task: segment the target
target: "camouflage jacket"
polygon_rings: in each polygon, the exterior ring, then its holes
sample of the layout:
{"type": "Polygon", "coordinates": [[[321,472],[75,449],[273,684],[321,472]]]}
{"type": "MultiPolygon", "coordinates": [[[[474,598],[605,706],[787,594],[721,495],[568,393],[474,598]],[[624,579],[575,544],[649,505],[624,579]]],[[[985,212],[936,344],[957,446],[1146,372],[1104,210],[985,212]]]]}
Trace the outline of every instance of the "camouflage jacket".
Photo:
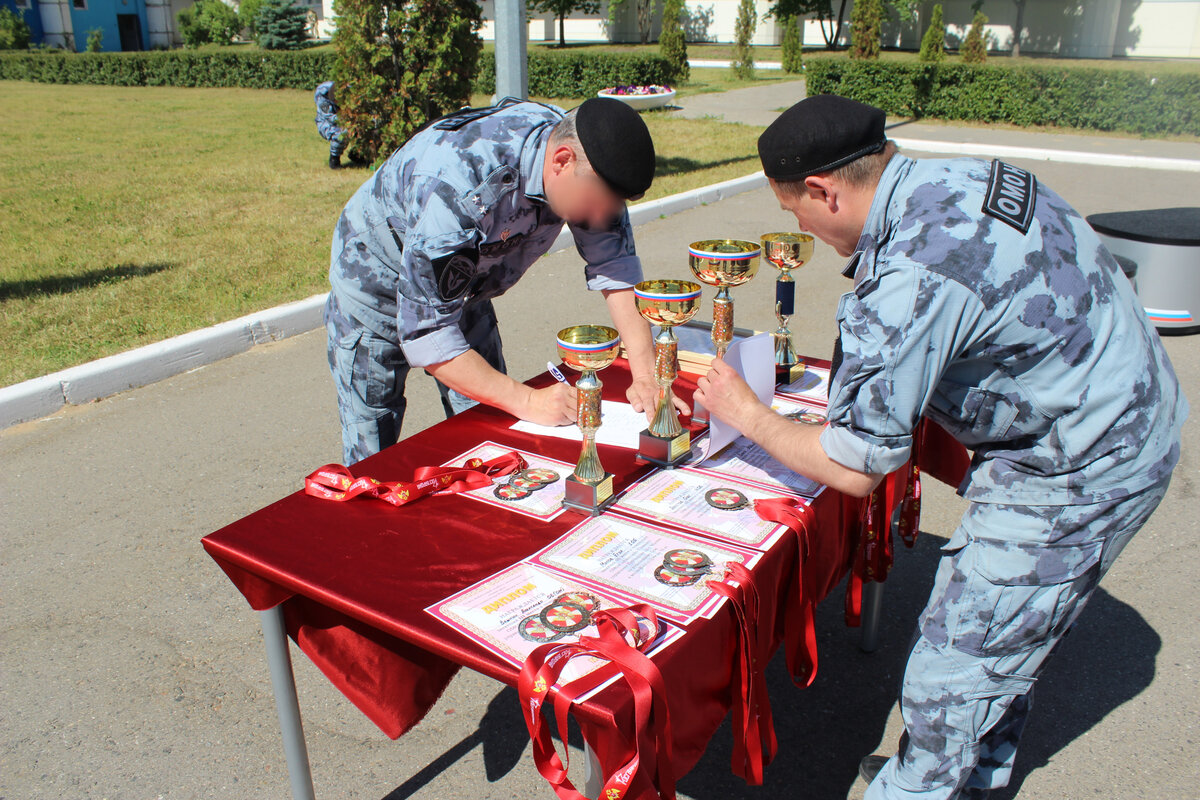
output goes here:
{"type": "MultiPolygon", "coordinates": [[[[412,367],[446,361],[470,349],[458,323],[466,305],[499,296],[516,283],[538,258],[546,253],[563,228],[563,220],[551,211],[543,191],[543,163],[551,130],[563,116],[561,109],[536,103],[507,100],[497,106],[450,115],[413,136],[351,197],[338,222],[332,243],[330,280],[336,305],[349,324],[357,324],[399,344],[412,367]]],[[[588,287],[593,290],[629,288],[642,278],[641,264],[636,254],[627,211],[603,231],[570,225],[578,251],[584,260],[588,287]]]]}
{"type": "Polygon", "coordinates": [[[314,99],[317,109],[317,115],[314,120],[318,125],[323,124],[338,125],[337,117],[338,107],[333,97],[334,82],[328,80],[318,85],[314,92],[314,99]]]}
{"type": "Polygon", "coordinates": [[[868,473],[888,473],[908,459],[914,427],[924,413],[975,453],[960,493],[973,501],[1038,505],[1080,504],[1118,498],[1164,480],[1179,459],[1180,429],[1189,409],[1166,353],[1118,265],[1078,213],[1031,174],[1006,164],[968,159],[919,161],[896,155],[882,175],[857,248],[845,270],[855,289],[842,297],[837,315],[844,358],[831,382],[829,421],[821,440],[827,455],[845,466],[868,473]]]}

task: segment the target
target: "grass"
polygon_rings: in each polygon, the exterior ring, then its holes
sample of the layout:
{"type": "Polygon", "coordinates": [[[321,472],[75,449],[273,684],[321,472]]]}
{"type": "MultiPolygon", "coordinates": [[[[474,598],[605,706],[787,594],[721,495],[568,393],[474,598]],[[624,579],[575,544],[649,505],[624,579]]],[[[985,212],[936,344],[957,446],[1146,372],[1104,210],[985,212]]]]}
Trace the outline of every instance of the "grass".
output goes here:
{"type": "MultiPolygon", "coordinates": [[[[331,231],[343,205],[369,174],[362,169],[328,170],[326,144],[315,132],[312,98],[308,91],[75,86],[2,81],[0,105],[23,110],[0,118],[0,156],[9,167],[0,172],[0,334],[8,345],[0,355],[0,387],[326,290],[331,231]]],[[[658,112],[645,115],[660,156],[659,173],[647,200],[756,171],[755,128],[709,121],[679,119],[658,112]]]]}

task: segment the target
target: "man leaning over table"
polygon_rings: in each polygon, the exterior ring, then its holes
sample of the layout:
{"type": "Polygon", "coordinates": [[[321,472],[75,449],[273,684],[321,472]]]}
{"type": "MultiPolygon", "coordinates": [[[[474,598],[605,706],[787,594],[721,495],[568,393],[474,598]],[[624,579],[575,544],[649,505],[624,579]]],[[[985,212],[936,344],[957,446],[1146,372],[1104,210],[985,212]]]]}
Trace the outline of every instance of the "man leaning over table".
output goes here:
{"type": "MultiPolygon", "coordinates": [[[[333,236],[329,297],[325,310],[329,362],[337,390],[345,464],[351,464],[397,442],[405,410],[404,385],[410,368],[422,368],[436,379],[447,416],[481,402],[545,426],[574,423],[576,393],[560,383],[536,390],[507,377],[492,299],[509,289],[549,248],[567,222],[583,259],[588,288],[603,292],[608,310],[628,352],[632,383],[627,396],[636,411],[652,411],[657,398],[649,324],[636,312],[632,287],[643,278],[625,203],[642,196],[651,184],[656,164],[652,139],[638,113],[619,101],[595,98],[568,112],[549,105],[507,99],[490,108],[468,109],[438,119],[416,134],[361,186],[344,209],[333,236]]],[[[552,304],[557,292],[548,284],[542,296],[552,304]]]]}
{"type": "Polygon", "coordinates": [[[850,259],[842,273],[854,282],[838,307],[839,343],[830,385],[828,423],[823,430],[793,423],[762,405],[734,371],[719,359],[700,381],[696,399],[795,471],[858,497],[908,460],[916,425],[924,414],[940,424],[975,455],[960,492],[971,504],[944,551],[927,605],[920,615],[899,694],[905,732],[893,757],[869,756],[860,765],[869,800],[979,798],[1007,784],[1037,676],[1119,553],[1161,502],[1180,452],[1180,429],[1189,409],[1166,353],[1116,263],[1077,211],[1027,171],[997,161],[909,159],[885,139],[883,111],[827,94],[809,98],[787,110],[759,139],[760,158],[780,205],[806,229],[850,259]]]}

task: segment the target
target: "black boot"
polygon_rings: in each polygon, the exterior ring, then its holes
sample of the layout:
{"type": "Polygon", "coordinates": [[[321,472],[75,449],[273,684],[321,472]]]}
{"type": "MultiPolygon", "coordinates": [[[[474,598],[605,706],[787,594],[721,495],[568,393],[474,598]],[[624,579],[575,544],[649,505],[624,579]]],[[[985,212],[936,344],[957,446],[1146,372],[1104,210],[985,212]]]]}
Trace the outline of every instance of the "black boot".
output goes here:
{"type": "Polygon", "coordinates": [[[337,169],[341,167],[340,160],[340,156],[330,155],[329,160],[329,169],[337,169]]]}
{"type": "Polygon", "coordinates": [[[866,783],[870,784],[889,759],[885,756],[876,755],[872,755],[863,758],[860,762],[859,767],[859,775],[866,783]]]}

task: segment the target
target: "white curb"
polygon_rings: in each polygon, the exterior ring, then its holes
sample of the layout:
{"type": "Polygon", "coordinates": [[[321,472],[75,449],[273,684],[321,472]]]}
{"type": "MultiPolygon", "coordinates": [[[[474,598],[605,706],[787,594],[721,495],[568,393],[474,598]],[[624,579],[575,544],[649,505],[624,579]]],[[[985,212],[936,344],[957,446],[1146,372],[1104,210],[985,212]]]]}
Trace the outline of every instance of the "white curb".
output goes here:
{"type": "Polygon", "coordinates": [[[979,143],[965,143],[901,138],[897,137],[892,140],[903,149],[949,154],[1019,158],[1114,167],[1126,167],[1191,172],[1200,172],[1200,160],[1162,157],[1140,156],[1045,148],[979,143]]]}
{"type": "MultiPolygon", "coordinates": [[[[322,324],[322,313],[327,293],[324,293],[84,364],[0,389],[0,429],[52,414],[67,404],[81,404],[161,380],[245,351],[256,345],[313,330],[322,324]]],[[[629,210],[632,224],[637,225],[766,185],[766,178],[761,172],[632,206],[629,210]]],[[[565,226],[549,252],[561,250],[574,245],[570,231],[565,226]]]]}
{"type": "MultiPolygon", "coordinates": [[[[701,68],[728,68],[732,66],[732,60],[702,59],[689,59],[688,63],[690,67],[701,68]]],[[[774,70],[782,70],[782,62],[768,61],[760,62],[756,61],[753,65],[755,69],[774,70]]]]}

